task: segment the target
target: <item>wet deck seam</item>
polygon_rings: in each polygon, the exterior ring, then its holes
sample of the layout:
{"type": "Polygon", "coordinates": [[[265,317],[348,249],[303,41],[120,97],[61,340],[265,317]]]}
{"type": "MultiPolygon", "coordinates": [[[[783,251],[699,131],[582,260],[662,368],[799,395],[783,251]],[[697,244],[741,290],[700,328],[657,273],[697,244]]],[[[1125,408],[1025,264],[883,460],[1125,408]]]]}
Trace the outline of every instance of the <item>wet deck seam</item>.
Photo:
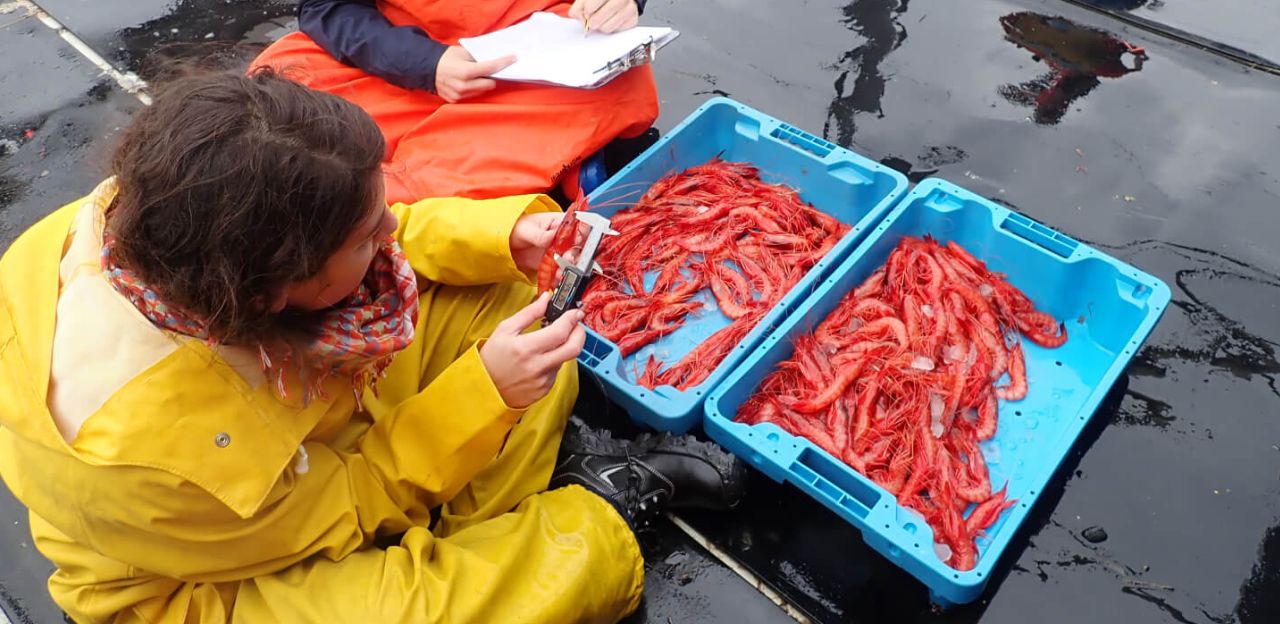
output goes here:
{"type": "Polygon", "coordinates": [[[777,606],[787,615],[800,624],[812,624],[812,620],[780,593],[771,587],[762,579],[744,566],[685,521],[672,513],[667,512],[665,517],[705,551],[712,555],[716,560],[729,569],[777,606]]]}
{"type": "Polygon", "coordinates": [[[148,86],[145,80],[130,71],[122,71],[114,66],[78,36],[32,0],[14,0],[14,4],[24,8],[45,26],[52,30],[83,57],[111,79],[126,92],[132,94],[145,105],[151,105],[151,98],[147,91],[148,86]]]}

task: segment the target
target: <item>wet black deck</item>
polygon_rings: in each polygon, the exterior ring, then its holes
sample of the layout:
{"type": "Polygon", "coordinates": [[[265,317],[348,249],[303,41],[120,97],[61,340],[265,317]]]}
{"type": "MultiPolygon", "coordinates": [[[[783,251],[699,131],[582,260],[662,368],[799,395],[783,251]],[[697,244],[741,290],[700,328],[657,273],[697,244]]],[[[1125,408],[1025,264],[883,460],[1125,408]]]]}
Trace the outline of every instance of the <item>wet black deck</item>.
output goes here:
{"type": "MultiPolygon", "coordinates": [[[[1012,207],[1159,276],[1173,288],[1174,302],[1057,480],[1057,491],[1046,493],[981,602],[940,615],[930,610],[923,588],[864,546],[857,534],[794,489],[758,480],[750,504],[735,515],[687,518],[816,620],[828,622],[1190,622],[1210,624],[1280,622],[1280,359],[1280,243],[1280,80],[1260,60],[1279,60],[1280,6],[1271,0],[1239,0],[1228,11],[1195,0],[1066,2],[1059,0],[874,0],[755,3],[650,1],[650,16],[684,31],[657,62],[664,112],[659,126],[668,129],[710,95],[725,94],[905,171],[914,179],[938,175],[1012,207]],[[1147,49],[1141,69],[1121,71],[1086,44],[1048,49],[1055,67],[1029,50],[1046,44],[1007,32],[1000,19],[1057,27],[1079,43],[1106,33],[1147,49]],[[1101,526],[1109,537],[1096,545],[1081,536],[1090,526],[1101,526]],[[1123,19],[1085,5],[1107,5],[1123,19]]],[[[86,192],[101,175],[101,145],[138,105],[44,26],[0,4],[0,246],[45,212],[86,192]]],[[[47,0],[41,3],[118,67],[143,71],[158,58],[246,53],[288,28],[288,2],[162,1],[103,3],[89,0],[47,0]]],[[[646,540],[650,570],[646,608],[634,621],[789,621],[788,617],[668,525],[646,540]]],[[[55,621],[42,585],[49,566],[31,550],[20,508],[0,497],[0,601],[19,622],[23,606],[35,622],[55,621]]]]}

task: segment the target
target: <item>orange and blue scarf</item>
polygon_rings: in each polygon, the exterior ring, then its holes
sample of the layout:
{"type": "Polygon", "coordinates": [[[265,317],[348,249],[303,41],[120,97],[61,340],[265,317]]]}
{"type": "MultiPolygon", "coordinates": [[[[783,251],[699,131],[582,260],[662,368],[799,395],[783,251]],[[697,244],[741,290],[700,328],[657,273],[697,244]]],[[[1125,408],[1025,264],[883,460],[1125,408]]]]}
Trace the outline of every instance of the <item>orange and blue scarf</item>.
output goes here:
{"type": "MultiPolygon", "coordinates": [[[[316,398],[329,399],[321,386],[331,375],[350,378],[358,409],[362,393],[375,385],[394,355],[412,342],[419,309],[419,300],[416,278],[403,252],[395,242],[389,241],[380,248],[360,286],[347,298],[320,314],[315,327],[300,341],[281,341],[273,345],[257,345],[260,363],[267,379],[273,381],[282,398],[289,398],[286,373],[292,362],[298,362],[297,373],[304,389],[304,403],[316,398]],[[295,349],[301,351],[301,357],[295,357],[295,349]]],[[[107,235],[102,250],[102,270],[109,283],[157,327],[207,342],[213,342],[203,322],[167,304],[135,273],[115,263],[111,253],[113,240],[107,235]]]]}

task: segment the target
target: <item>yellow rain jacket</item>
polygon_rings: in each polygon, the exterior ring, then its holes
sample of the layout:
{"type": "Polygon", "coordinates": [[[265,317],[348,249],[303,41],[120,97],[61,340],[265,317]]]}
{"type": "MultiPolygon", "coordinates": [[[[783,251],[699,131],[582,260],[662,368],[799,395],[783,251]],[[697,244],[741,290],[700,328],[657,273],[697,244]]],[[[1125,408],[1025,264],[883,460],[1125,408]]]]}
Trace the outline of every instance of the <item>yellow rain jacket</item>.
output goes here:
{"type": "Polygon", "coordinates": [[[89,196],[57,211],[17,239],[0,263],[0,476],[29,510],[35,546],[58,567],[48,583],[54,600],[77,622],[609,622],[624,617],[639,603],[643,570],[638,546],[623,519],[603,500],[577,487],[545,492],[562,430],[577,389],[575,364],[567,363],[550,395],[524,411],[506,407],[478,357],[478,343],[502,320],[532,300],[533,290],[510,256],[508,241],[513,223],[523,213],[556,209],[541,195],[485,201],[442,199],[392,207],[400,221],[398,237],[420,279],[422,309],[414,343],[396,357],[375,395],[367,392],[358,412],[348,382],[329,380],[328,399],[301,406],[273,395],[249,350],[216,347],[155,328],[104,280],[99,268],[103,213],[115,191],[110,179],[89,196]]]}

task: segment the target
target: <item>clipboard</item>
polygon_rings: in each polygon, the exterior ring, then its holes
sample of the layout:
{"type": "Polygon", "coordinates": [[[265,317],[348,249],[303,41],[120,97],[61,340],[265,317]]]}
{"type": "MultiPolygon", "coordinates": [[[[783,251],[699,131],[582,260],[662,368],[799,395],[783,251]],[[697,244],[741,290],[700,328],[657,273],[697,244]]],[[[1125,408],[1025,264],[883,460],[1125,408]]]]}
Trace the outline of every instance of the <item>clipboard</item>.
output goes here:
{"type": "Polygon", "coordinates": [[[651,37],[620,58],[610,61],[594,72],[600,75],[600,79],[588,86],[582,88],[593,89],[603,85],[633,68],[653,63],[656,57],[656,50],[675,38],[679,34],[673,31],[674,35],[658,43],[651,37]]]}
{"type": "Polygon", "coordinates": [[[654,62],[657,50],[678,37],[679,31],[663,27],[638,27],[615,34],[592,33],[584,35],[581,22],[549,13],[537,12],[525,21],[502,30],[478,37],[460,39],[458,43],[480,62],[512,54],[517,55],[516,63],[492,75],[493,79],[585,89],[598,88],[633,68],[654,62]]]}

